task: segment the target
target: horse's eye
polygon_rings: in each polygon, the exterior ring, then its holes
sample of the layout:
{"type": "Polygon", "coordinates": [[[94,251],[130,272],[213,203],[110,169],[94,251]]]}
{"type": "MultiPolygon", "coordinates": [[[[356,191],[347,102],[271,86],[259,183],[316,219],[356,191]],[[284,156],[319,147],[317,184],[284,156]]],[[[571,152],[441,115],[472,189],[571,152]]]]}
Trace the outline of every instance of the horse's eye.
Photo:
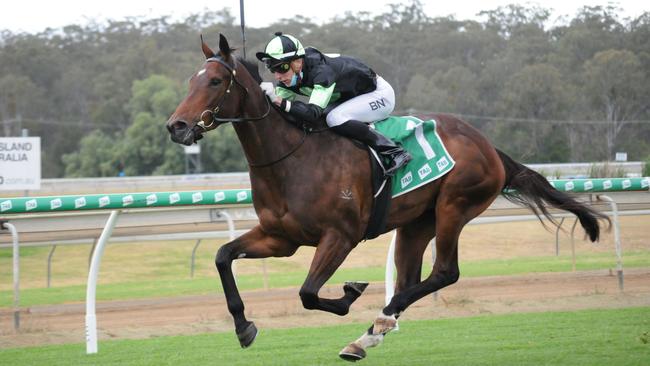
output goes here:
{"type": "Polygon", "coordinates": [[[214,78],[210,80],[210,85],[213,86],[219,86],[217,85],[221,84],[222,80],[221,80],[217,78],[214,78]]]}

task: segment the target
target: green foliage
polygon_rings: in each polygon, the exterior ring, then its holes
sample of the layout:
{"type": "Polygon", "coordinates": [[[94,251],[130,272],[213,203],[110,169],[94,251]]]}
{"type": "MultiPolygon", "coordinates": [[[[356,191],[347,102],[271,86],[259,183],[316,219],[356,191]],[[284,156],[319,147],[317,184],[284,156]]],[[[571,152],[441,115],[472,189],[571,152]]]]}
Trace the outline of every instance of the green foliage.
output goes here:
{"type": "Polygon", "coordinates": [[[183,173],[183,151],[181,147],[171,142],[168,135],[160,133],[161,125],[166,121],[164,117],[146,112],[139,112],[134,118],[134,122],[126,131],[119,150],[115,151],[117,158],[123,166],[125,174],[130,176],[137,175],[166,174],[178,174],[183,173]],[[170,158],[174,159],[171,161],[164,160],[170,158]]]}
{"type": "Polygon", "coordinates": [[[69,177],[92,177],[117,176],[119,170],[118,161],[115,160],[114,153],[116,150],[116,145],[119,145],[121,139],[109,136],[100,130],[95,130],[81,140],[78,152],[63,155],[62,160],[65,165],[65,175],[69,177]]]}
{"type": "Polygon", "coordinates": [[[650,155],[648,156],[647,156],[644,162],[644,165],[642,175],[645,177],[650,177],[650,155]]]}
{"type": "Polygon", "coordinates": [[[247,171],[247,163],[233,127],[230,124],[222,125],[206,134],[200,142],[201,146],[201,157],[204,164],[204,170],[212,172],[222,172],[247,171]]]}
{"type": "Polygon", "coordinates": [[[179,89],[173,81],[162,75],[152,75],[146,79],[135,81],[132,88],[131,99],[127,106],[133,122],[124,132],[120,131],[110,137],[98,130],[81,139],[79,151],[62,156],[66,169],[66,177],[116,176],[122,172],[127,175],[179,174],[184,172],[184,153],[181,147],[172,143],[162,127],[164,122],[172,112],[181,98],[179,89]]]}
{"type": "Polygon", "coordinates": [[[495,124],[492,134],[496,144],[509,146],[508,150],[525,161],[530,161],[532,157],[537,163],[565,161],[569,158],[568,137],[564,130],[555,124],[542,123],[541,120],[558,120],[562,118],[570,102],[570,87],[562,79],[561,73],[551,65],[543,64],[536,64],[523,67],[510,78],[502,90],[500,101],[497,105],[502,110],[501,114],[510,117],[519,117],[533,122],[533,126],[527,126],[522,123],[503,123],[495,124]]]}
{"type": "Polygon", "coordinates": [[[131,118],[135,120],[139,114],[145,112],[157,117],[165,117],[171,115],[175,108],[182,98],[180,88],[170,79],[162,75],[150,75],[147,79],[134,81],[131,91],[132,96],[129,102],[129,108],[131,118]]]}

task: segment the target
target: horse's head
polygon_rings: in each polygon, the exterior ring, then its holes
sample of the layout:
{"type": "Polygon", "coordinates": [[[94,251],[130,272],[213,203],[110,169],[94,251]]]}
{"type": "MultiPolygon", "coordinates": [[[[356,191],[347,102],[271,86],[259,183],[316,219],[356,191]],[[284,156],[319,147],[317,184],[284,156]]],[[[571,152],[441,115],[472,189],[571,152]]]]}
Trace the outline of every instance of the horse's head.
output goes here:
{"type": "Polygon", "coordinates": [[[167,128],[174,142],[186,145],[190,145],[201,139],[204,133],[215,128],[220,124],[237,118],[240,114],[247,90],[236,78],[238,66],[237,60],[232,55],[232,50],[224,36],[220,34],[219,53],[214,53],[201,37],[202,49],[206,59],[202,68],[192,76],[189,82],[189,92],[166,123],[167,128]]]}

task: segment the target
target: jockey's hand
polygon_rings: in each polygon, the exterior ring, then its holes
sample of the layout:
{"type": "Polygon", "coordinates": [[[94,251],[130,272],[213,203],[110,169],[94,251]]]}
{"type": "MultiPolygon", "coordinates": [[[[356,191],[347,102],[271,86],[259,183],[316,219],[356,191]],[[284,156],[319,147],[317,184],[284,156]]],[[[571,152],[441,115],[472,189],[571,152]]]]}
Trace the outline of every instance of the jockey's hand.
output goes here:
{"type": "Polygon", "coordinates": [[[282,99],[278,97],[275,92],[275,86],[270,82],[261,82],[260,87],[264,92],[274,103],[279,104],[277,103],[282,99]]]}

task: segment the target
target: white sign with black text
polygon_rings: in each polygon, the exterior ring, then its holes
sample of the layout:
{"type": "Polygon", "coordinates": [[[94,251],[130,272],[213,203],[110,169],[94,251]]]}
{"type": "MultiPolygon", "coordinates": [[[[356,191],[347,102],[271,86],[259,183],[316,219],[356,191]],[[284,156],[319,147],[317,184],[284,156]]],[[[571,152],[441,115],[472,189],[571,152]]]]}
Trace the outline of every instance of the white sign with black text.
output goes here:
{"type": "Polygon", "coordinates": [[[0,137],[0,190],[36,190],[40,189],[41,179],[41,152],[40,137],[0,137]]]}

